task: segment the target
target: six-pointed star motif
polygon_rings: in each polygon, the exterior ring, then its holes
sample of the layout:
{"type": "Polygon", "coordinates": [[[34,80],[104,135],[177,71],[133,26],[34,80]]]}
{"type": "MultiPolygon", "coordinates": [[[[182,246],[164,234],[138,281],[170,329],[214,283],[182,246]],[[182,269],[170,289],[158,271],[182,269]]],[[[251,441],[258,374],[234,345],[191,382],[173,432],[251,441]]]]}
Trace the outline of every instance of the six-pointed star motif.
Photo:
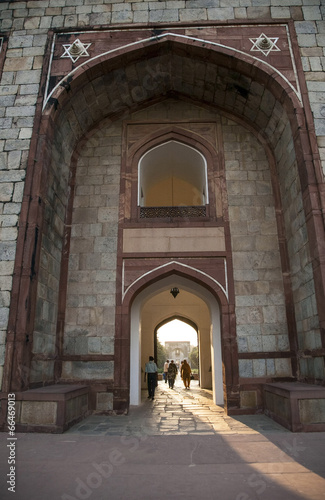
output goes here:
{"type": "Polygon", "coordinates": [[[76,39],[73,43],[69,44],[63,44],[64,52],[61,57],[61,58],[65,58],[69,57],[72,61],[74,63],[81,57],[89,57],[88,48],[90,47],[91,43],[85,44],[78,39],[76,39]]]}
{"type": "Polygon", "coordinates": [[[276,44],[279,39],[278,37],[273,37],[275,38],[268,37],[263,33],[257,38],[250,38],[250,40],[253,44],[252,48],[249,50],[254,51],[260,51],[266,56],[272,51],[280,51],[276,44]]]}

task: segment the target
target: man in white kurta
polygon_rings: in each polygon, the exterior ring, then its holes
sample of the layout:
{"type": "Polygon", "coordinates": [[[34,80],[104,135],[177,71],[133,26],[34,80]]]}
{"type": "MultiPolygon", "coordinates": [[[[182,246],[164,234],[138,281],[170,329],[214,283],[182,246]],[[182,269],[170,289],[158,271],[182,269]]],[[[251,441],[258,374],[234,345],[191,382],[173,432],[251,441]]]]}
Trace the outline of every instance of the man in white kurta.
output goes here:
{"type": "Polygon", "coordinates": [[[157,375],[158,369],[153,357],[149,355],[149,361],[145,366],[145,371],[144,380],[145,382],[147,377],[148,385],[148,399],[150,399],[154,400],[155,391],[157,380],[157,375]]]}

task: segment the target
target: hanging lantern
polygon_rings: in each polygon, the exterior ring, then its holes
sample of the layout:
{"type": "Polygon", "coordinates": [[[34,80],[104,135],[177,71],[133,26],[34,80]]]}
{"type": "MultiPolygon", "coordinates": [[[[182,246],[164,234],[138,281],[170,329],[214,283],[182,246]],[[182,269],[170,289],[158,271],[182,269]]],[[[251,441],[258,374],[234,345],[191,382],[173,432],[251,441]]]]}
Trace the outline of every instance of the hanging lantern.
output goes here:
{"type": "Polygon", "coordinates": [[[170,292],[173,296],[175,299],[176,297],[179,293],[179,289],[176,287],[175,287],[171,289],[170,292]]]}

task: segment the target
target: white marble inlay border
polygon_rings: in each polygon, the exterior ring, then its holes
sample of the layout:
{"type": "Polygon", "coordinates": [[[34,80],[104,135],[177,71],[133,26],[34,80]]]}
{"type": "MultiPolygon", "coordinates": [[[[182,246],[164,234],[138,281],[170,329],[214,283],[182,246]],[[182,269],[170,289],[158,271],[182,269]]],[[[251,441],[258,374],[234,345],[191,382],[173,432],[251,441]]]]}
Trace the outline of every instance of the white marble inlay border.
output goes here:
{"type": "MultiPolygon", "coordinates": [[[[122,303],[124,300],[125,296],[130,288],[144,277],[148,276],[154,272],[158,270],[163,269],[174,264],[181,267],[197,272],[211,280],[215,283],[221,288],[227,299],[229,302],[228,292],[228,288],[227,267],[226,260],[227,259],[223,258],[224,264],[225,279],[226,285],[226,289],[221,285],[219,281],[214,278],[206,273],[198,269],[188,265],[176,261],[172,261],[157,267],[143,274],[135,280],[127,287],[124,292],[125,274],[125,260],[123,260],[122,275],[122,303]]],[[[189,276],[188,279],[192,279],[189,276]]]]}
{"type": "MultiPolygon", "coordinates": [[[[43,111],[45,108],[47,103],[53,94],[57,89],[66,79],[70,77],[84,65],[110,54],[131,47],[135,47],[138,45],[160,39],[170,36],[178,38],[191,40],[197,42],[204,43],[206,47],[213,46],[234,51],[238,54],[247,56],[253,60],[261,62],[264,65],[273,70],[286,81],[286,82],[294,92],[301,103],[302,101],[301,92],[297,75],[297,71],[293,55],[289,33],[287,25],[279,25],[281,26],[285,26],[287,31],[287,36],[291,57],[291,61],[293,66],[297,88],[284,76],[282,72],[267,62],[259,58],[241,50],[216,42],[180,34],[173,32],[169,32],[143,39],[121,46],[115,48],[97,55],[80,64],[70,72],[62,78],[49,94],[47,93],[49,84],[50,74],[56,40],[56,36],[54,35],[50,60],[46,87],[43,105],[43,111]]],[[[78,34],[85,34],[91,32],[78,32],[78,34]]]]}

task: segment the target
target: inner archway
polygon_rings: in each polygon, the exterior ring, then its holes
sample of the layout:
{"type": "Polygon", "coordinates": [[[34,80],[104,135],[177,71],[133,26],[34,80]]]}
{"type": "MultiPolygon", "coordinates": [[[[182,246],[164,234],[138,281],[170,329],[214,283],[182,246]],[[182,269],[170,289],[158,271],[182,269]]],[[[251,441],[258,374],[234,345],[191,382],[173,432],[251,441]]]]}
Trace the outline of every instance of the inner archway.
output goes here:
{"type": "MultiPolygon", "coordinates": [[[[191,372],[193,379],[198,381],[200,386],[200,365],[199,361],[200,355],[200,340],[200,333],[197,325],[183,317],[172,317],[161,323],[156,327],[154,333],[155,353],[155,357],[157,364],[159,373],[163,370],[166,362],[174,360],[179,369],[181,374],[181,367],[184,360],[188,362],[191,368],[191,372]]],[[[210,382],[209,389],[213,388],[210,382]]],[[[163,377],[166,383],[168,380],[163,377]]]]}
{"type": "Polygon", "coordinates": [[[154,337],[152,333],[156,325],[173,316],[187,317],[190,321],[196,324],[200,333],[201,359],[201,380],[202,386],[211,387],[213,391],[213,399],[216,404],[223,404],[224,400],[223,391],[221,332],[221,321],[219,304],[214,296],[201,285],[181,276],[171,275],[152,284],[139,293],[131,306],[131,340],[130,383],[130,405],[138,405],[141,401],[141,389],[145,388],[142,375],[145,363],[150,355],[154,352],[154,337]],[[172,286],[177,286],[180,291],[176,301],[169,292],[172,286]]]}
{"type": "MultiPolygon", "coordinates": [[[[172,317],[156,327],[154,332],[155,352],[155,359],[157,359],[158,369],[160,368],[160,360],[174,359],[178,365],[182,360],[186,359],[192,365],[192,350],[198,347],[198,337],[199,331],[197,325],[181,317],[172,317]],[[163,351],[161,354],[159,350],[159,346],[163,351]]],[[[195,360],[195,369],[198,369],[198,361],[195,360]]]]}

